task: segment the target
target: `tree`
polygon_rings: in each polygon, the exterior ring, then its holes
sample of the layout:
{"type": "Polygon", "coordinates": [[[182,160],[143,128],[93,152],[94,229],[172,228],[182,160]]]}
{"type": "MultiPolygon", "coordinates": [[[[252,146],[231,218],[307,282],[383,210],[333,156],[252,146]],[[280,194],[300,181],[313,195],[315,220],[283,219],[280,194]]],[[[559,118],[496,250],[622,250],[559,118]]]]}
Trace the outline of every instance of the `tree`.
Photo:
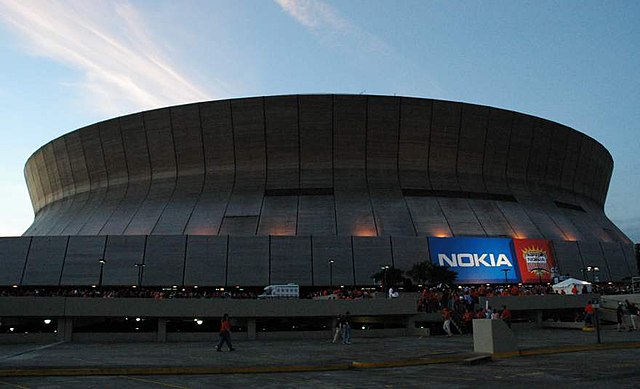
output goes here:
{"type": "Polygon", "coordinates": [[[383,286],[383,290],[399,284],[406,285],[409,280],[403,276],[403,271],[399,269],[392,267],[388,267],[390,268],[380,270],[379,272],[375,273],[370,276],[377,282],[381,282],[383,286]]]}
{"type": "Polygon", "coordinates": [[[450,268],[438,265],[428,261],[425,261],[414,264],[412,267],[407,273],[413,280],[421,284],[434,285],[440,284],[453,285],[457,277],[457,272],[450,270],[450,268]]]}

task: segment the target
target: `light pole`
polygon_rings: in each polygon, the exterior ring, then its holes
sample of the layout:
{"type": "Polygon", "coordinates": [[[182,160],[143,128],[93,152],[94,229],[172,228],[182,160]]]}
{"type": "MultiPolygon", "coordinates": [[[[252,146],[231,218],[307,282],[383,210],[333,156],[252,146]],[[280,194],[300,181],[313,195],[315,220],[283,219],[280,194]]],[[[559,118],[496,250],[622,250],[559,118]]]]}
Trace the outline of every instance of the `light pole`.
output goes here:
{"type": "Polygon", "coordinates": [[[101,258],[97,261],[100,263],[100,268],[99,281],[98,286],[99,284],[100,291],[102,289],[103,275],[104,266],[106,262],[107,261],[103,258],[101,258]]]}
{"type": "Polygon", "coordinates": [[[330,288],[333,294],[333,274],[332,269],[334,261],[335,260],[331,259],[329,260],[330,280],[330,288]]]}
{"type": "MultiPolygon", "coordinates": [[[[592,283],[595,283],[595,277],[596,279],[595,272],[599,272],[600,268],[597,266],[590,265],[586,267],[586,269],[587,273],[591,273],[592,275],[592,283]]],[[[587,280],[588,282],[588,279],[587,280]]]]}
{"type": "Polygon", "coordinates": [[[140,289],[141,286],[143,270],[145,266],[145,264],[143,263],[137,263],[134,265],[138,270],[138,274],[137,285],[140,289]]]}
{"type": "Polygon", "coordinates": [[[508,278],[507,276],[508,272],[512,269],[506,268],[501,270],[503,272],[504,272],[505,281],[505,285],[508,284],[508,278]]]}
{"type": "Polygon", "coordinates": [[[382,287],[384,293],[388,292],[386,290],[388,286],[387,283],[387,271],[389,268],[388,264],[380,267],[383,272],[382,287]]]}

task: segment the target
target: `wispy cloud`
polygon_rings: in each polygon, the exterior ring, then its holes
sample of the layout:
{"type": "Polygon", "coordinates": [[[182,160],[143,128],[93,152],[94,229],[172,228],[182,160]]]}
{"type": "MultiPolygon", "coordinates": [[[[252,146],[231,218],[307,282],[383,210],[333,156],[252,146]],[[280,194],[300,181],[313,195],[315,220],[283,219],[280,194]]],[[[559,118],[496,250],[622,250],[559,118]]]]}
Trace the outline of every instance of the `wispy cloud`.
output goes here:
{"type": "Polygon", "coordinates": [[[125,1],[85,1],[81,0],[63,1],[26,1],[0,0],[0,18],[22,37],[27,49],[34,55],[46,57],[82,72],[82,79],[65,85],[79,88],[88,94],[87,99],[93,102],[101,113],[112,114],[207,99],[213,96],[180,74],[151,33],[135,7],[125,1]]]}
{"type": "Polygon", "coordinates": [[[354,40],[359,47],[372,51],[387,54],[390,52],[389,46],[383,41],[376,36],[364,30],[344,17],[334,8],[321,0],[274,0],[281,8],[299,23],[323,39],[328,39],[334,44],[341,45],[345,39],[354,40]]]}

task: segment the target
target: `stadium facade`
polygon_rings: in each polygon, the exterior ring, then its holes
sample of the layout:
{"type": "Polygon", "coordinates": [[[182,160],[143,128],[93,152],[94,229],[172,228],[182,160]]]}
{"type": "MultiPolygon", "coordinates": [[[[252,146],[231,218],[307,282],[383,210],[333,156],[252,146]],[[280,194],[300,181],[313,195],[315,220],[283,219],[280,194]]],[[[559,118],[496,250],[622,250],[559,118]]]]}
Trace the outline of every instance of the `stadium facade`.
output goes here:
{"type": "MultiPolygon", "coordinates": [[[[602,282],[619,281],[638,273],[631,241],[604,215],[604,205],[613,167],[612,156],[599,142],[575,130],[548,120],[516,112],[471,104],[418,98],[357,95],[292,95],[203,102],[148,111],[103,121],[69,133],[41,147],[26,161],[25,174],[36,220],[21,237],[0,238],[0,285],[97,285],[136,285],[261,286],[292,281],[303,286],[372,285],[371,275],[387,265],[406,270],[419,261],[439,258],[434,251],[439,238],[458,238],[459,245],[477,244],[475,255],[455,257],[453,248],[441,255],[449,266],[464,258],[475,258],[475,268],[496,267],[500,276],[507,276],[497,253],[482,257],[483,245],[507,240],[515,260],[517,248],[529,239],[535,250],[546,243],[555,262],[550,272],[580,277],[596,277],[602,282]],[[586,269],[599,268],[598,274],[584,274],[586,269]]],[[[467,277],[474,282],[497,278],[467,277]]]]}

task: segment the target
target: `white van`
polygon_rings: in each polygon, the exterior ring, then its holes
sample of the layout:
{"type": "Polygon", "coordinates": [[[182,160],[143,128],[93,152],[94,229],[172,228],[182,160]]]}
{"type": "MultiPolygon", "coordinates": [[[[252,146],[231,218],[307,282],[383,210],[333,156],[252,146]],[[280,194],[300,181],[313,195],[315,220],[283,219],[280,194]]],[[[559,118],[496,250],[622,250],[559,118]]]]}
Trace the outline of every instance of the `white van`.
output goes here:
{"type": "Polygon", "coordinates": [[[288,298],[299,298],[299,285],[291,283],[287,284],[281,285],[270,285],[265,287],[263,293],[257,296],[261,299],[288,298]]]}

